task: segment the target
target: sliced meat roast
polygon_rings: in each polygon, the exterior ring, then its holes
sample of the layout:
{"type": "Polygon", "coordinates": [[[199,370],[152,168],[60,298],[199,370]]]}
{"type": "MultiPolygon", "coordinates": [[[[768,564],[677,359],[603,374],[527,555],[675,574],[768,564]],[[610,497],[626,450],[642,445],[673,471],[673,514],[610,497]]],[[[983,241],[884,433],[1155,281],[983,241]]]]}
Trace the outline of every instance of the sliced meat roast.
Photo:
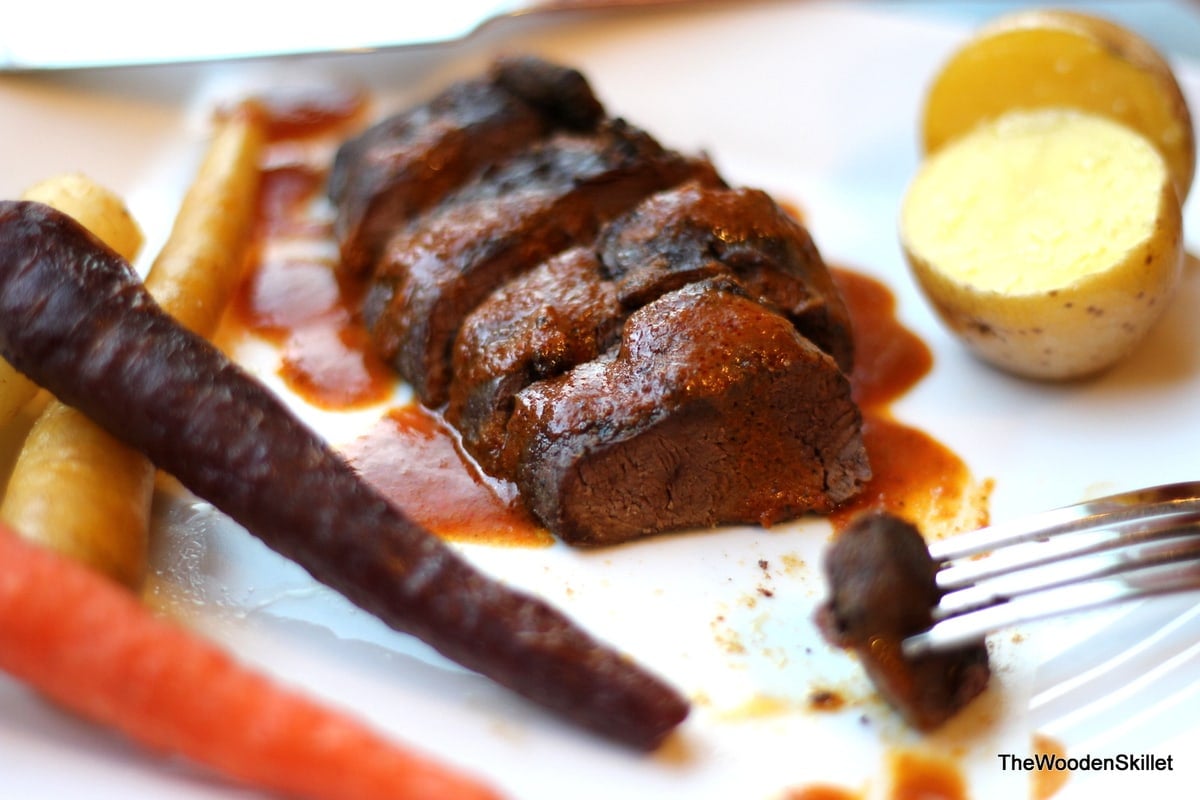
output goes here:
{"type": "Polygon", "coordinates": [[[762,190],[729,187],[708,159],[667,149],[645,131],[605,113],[580,73],[533,58],[503,59],[483,78],[454,85],[428,103],[390,118],[342,146],[330,182],[344,269],[366,283],[362,313],[374,347],[411,385],[421,403],[444,412],[470,455],[492,476],[513,482],[531,511],[552,532],[572,544],[603,545],[680,528],[730,523],[771,524],[806,513],[828,511],[857,494],[871,474],[848,381],[854,343],[847,310],[808,231],[762,190]]]}
{"type": "Polygon", "coordinates": [[[625,324],[619,348],[552,379],[536,382],[516,395],[504,459],[531,510],[559,537],[576,544],[609,544],[668,530],[736,522],[770,524],[810,511],[828,511],[858,492],[870,473],[860,437],[861,415],[850,396],[849,382],[832,358],[799,334],[787,319],[744,295],[735,282],[719,280],[692,284],[667,294],[633,313],[625,324]]]}
{"type": "Polygon", "coordinates": [[[658,193],[606,228],[598,245],[605,268],[618,283],[621,303],[637,307],[680,285],[714,274],[733,274],[752,296],[786,315],[801,333],[832,355],[844,371],[852,367],[853,343],[848,312],[808,231],[764,191],[747,188],[725,190],[693,183],[673,192],[658,193]]]}
{"type": "Polygon", "coordinates": [[[387,244],[371,276],[363,314],[377,351],[411,383],[422,402],[434,408],[446,402],[452,345],[463,319],[498,286],[573,245],[593,241],[603,224],[652,193],[698,175],[715,174],[710,165],[665,149],[647,133],[614,119],[592,134],[559,133],[539,142],[500,165],[485,172],[414,225],[399,232],[387,244]]]}

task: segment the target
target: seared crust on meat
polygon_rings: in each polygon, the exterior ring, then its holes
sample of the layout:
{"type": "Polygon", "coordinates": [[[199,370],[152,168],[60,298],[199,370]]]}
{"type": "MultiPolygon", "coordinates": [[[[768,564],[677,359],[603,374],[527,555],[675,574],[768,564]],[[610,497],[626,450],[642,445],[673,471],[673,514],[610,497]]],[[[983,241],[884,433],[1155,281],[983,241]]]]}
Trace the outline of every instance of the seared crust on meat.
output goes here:
{"type": "Polygon", "coordinates": [[[617,119],[588,134],[560,133],[541,141],[494,169],[487,170],[415,225],[396,234],[387,244],[372,278],[363,314],[378,351],[411,383],[424,404],[437,407],[446,401],[452,345],[463,319],[496,288],[570,246],[593,241],[602,225],[652,193],[710,169],[705,162],[696,162],[663,148],[651,136],[617,119]]]}
{"type": "Polygon", "coordinates": [[[737,284],[720,280],[686,285],[635,311],[625,325],[619,348],[606,357],[589,361],[555,379],[536,382],[516,395],[503,458],[533,512],[561,537],[575,544],[610,544],[661,531],[734,522],[770,524],[810,511],[828,511],[857,492],[870,473],[859,439],[860,413],[850,398],[849,382],[830,357],[798,334],[786,319],[743,295],[737,284]]]}
{"type": "MultiPolygon", "coordinates": [[[[530,509],[552,532],[573,543],[606,544],[673,529],[736,522],[770,524],[806,513],[828,511],[857,494],[870,475],[858,411],[848,391],[854,344],[847,309],[808,231],[764,191],[730,187],[705,157],[685,157],[624,120],[606,116],[581,74],[529,58],[508,60],[472,86],[449,90],[433,102],[457,110],[440,116],[416,108],[391,136],[380,127],[370,148],[402,152],[413,141],[437,141],[450,154],[454,137],[444,132],[417,135],[407,128],[452,126],[460,110],[454,94],[472,92],[535,112],[523,145],[504,142],[438,168],[453,179],[382,170],[398,187],[379,194],[367,169],[368,194],[437,198],[428,203],[394,203],[390,230],[368,270],[363,315],[376,350],[412,385],[421,403],[444,412],[470,455],[491,475],[517,484],[530,509]],[[433,188],[398,188],[405,180],[432,182],[433,188]]],[[[336,171],[330,195],[354,211],[353,174],[336,171]]],[[[481,114],[480,141],[487,141],[501,112],[481,114]]],[[[365,161],[352,141],[345,162],[365,161]]]]}
{"type": "Polygon", "coordinates": [[[554,256],[536,268],[496,289],[467,319],[458,336],[453,356],[453,375],[445,417],[459,431],[465,448],[490,474],[509,475],[512,469],[500,462],[507,436],[507,427],[517,393],[534,382],[559,375],[577,365],[594,359],[616,342],[626,312],[617,301],[615,284],[603,279],[598,258],[590,247],[576,247],[554,256]]]}
{"type": "Polygon", "coordinates": [[[527,56],[500,59],[485,77],[455,83],[429,101],[386,118],[342,145],[336,155],[327,191],[336,208],[335,234],[339,244],[341,269],[359,276],[369,270],[387,239],[417,215],[428,210],[483,169],[504,160],[554,130],[591,131],[604,118],[604,109],[579,71],[527,56]]]}
{"type": "Polygon", "coordinates": [[[848,312],[808,231],[763,191],[749,188],[725,189],[693,183],[676,191],[658,193],[606,228],[598,244],[605,269],[617,281],[620,300],[628,306],[639,306],[678,286],[717,274],[733,274],[751,296],[784,314],[802,334],[833,356],[843,370],[850,371],[853,358],[853,343],[848,312]]]}

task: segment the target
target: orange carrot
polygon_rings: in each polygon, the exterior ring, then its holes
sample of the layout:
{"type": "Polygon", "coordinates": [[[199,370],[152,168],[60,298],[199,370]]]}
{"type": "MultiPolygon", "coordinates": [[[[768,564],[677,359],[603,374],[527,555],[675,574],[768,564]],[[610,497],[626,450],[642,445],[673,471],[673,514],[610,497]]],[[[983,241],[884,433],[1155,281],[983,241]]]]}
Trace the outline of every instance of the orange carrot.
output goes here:
{"type": "Polygon", "coordinates": [[[178,754],[249,786],[295,798],[362,800],[496,800],[500,795],[473,779],[417,753],[401,749],[344,714],[322,706],[241,665],[215,645],[148,611],[131,592],[97,573],[43,547],[23,540],[0,524],[0,667],[74,713],[112,727],[154,751],[178,754]]]}

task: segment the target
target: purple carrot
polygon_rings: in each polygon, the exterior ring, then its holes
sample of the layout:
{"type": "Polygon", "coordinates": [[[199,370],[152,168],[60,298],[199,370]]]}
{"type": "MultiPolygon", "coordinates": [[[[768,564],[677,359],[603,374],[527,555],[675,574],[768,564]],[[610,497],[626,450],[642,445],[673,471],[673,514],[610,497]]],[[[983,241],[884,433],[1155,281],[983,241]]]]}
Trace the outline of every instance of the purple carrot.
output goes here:
{"type": "Polygon", "coordinates": [[[688,703],[671,687],[581,629],[548,603],[505,587],[481,573],[366,484],[340,456],[293,415],[280,400],[205,340],[180,326],[155,303],[129,265],[67,216],[38,203],[0,202],[0,352],[13,366],[132,446],[283,555],[395,629],[417,636],[447,657],[593,731],[639,749],[652,750],[688,715],[688,703]]]}

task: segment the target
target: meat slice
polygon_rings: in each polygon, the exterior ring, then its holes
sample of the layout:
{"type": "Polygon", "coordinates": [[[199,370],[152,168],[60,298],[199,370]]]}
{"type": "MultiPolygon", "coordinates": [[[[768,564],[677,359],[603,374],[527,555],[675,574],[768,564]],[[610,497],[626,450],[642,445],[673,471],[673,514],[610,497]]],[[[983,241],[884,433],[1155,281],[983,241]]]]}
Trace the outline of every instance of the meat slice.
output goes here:
{"type": "Polygon", "coordinates": [[[593,251],[578,248],[511,281],[499,289],[466,318],[455,346],[447,419],[462,432],[464,446],[489,473],[507,475],[508,469],[499,459],[515,394],[535,381],[553,377],[606,351],[629,313],[665,293],[692,282],[720,275],[738,282],[754,298],[786,313],[803,333],[821,333],[825,350],[849,362],[852,341],[843,303],[807,233],[761,191],[691,182],[653,195],[605,227],[596,246],[607,260],[602,265],[593,251]]]}
{"type": "Polygon", "coordinates": [[[459,431],[465,449],[492,475],[508,475],[509,469],[500,462],[515,395],[531,383],[560,374],[605,352],[618,338],[626,313],[617,301],[614,283],[603,279],[597,257],[592,247],[573,247],[495,290],[466,320],[456,340],[453,358],[453,375],[445,417],[459,431]]]}
{"type": "Polygon", "coordinates": [[[506,459],[515,466],[514,478],[532,512],[555,534],[573,544],[604,545],[668,530],[739,522],[768,524],[809,511],[827,511],[857,492],[870,474],[860,434],[860,414],[850,397],[849,383],[832,358],[799,334],[787,319],[742,294],[734,281],[720,280],[694,283],[666,295],[631,314],[624,327],[620,344],[605,356],[583,364],[557,378],[534,383],[518,394],[508,430],[506,459]]]}
{"type": "Polygon", "coordinates": [[[914,728],[928,731],[943,724],[986,688],[990,675],[987,646],[983,641],[954,650],[911,657],[905,655],[900,645],[904,638],[928,629],[933,624],[933,611],[942,594],[936,583],[937,568],[918,529],[908,522],[889,514],[877,512],[861,516],[841,534],[826,554],[824,566],[830,596],[818,611],[817,622],[829,642],[854,651],[880,693],[914,728]]]}
{"type": "Polygon", "coordinates": [[[593,134],[557,133],[483,174],[413,226],[393,236],[377,264],[364,303],[364,317],[376,349],[413,386],[422,403],[435,408],[446,401],[453,341],[465,316],[499,286],[566,248],[593,240],[602,225],[648,195],[699,174],[714,174],[711,165],[662,148],[651,136],[619,120],[611,120],[593,134]]]}
{"type": "Polygon", "coordinates": [[[491,72],[497,84],[524,100],[547,116],[554,124],[568,129],[581,130],[591,129],[604,118],[605,111],[586,79],[578,70],[546,61],[536,56],[525,54],[499,57],[494,63],[491,72]]]}
{"type": "Polygon", "coordinates": [[[800,332],[833,356],[844,371],[852,367],[853,345],[848,312],[808,231],[761,189],[735,189],[694,184],[657,194],[609,226],[602,235],[599,247],[605,268],[618,283],[620,302],[636,308],[669,290],[704,277],[725,273],[736,275],[750,295],[786,314],[800,332]]]}
{"type": "Polygon", "coordinates": [[[485,77],[455,83],[428,102],[382,120],[338,148],[327,191],[336,208],[335,227],[342,270],[357,276],[368,271],[389,235],[473,177],[480,169],[503,160],[554,129],[592,130],[605,114],[583,76],[577,71],[527,56],[498,60],[485,77]]]}

